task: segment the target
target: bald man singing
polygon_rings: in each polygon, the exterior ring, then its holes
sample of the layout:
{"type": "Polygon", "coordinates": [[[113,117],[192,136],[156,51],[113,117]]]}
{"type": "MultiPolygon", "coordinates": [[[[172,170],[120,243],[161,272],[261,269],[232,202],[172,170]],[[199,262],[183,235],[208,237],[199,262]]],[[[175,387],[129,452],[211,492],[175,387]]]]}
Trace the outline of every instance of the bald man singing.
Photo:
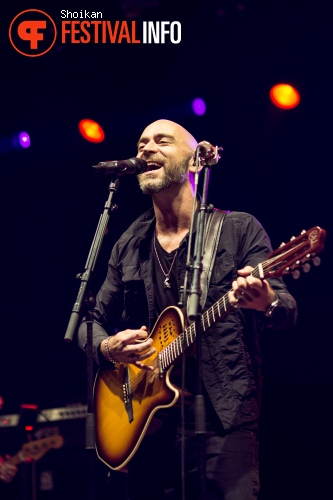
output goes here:
{"type": "MultiPolygon", "coordinates": [[[[151,196],[153,206],[133,222],[113,247],[105,280],[96,297],[93,327],[93,350],[96,363],[102,372],[111,375],[102,380],[101,391],[111,391],[105,403],[96,402],[98,415],[103,414],[103,427],[119,427],[119,457],[130,440],[130,461],[125,460],[128,477],[128,499],[135,500],[145,498],[183,500],[205,499],[210,500],[255,500],[259,493],[258,432],[261,392],[261,361],[258,336],[267,327],[290,331],[295,325],[297,314],[296,303],[281,278],[259,279],[250,274],[256,265],[264,261],[272,250],[268,235],[258,220],[248,213],[234,211],[226,213],[219,237],[216,254],[203,313],[227,293],[231,306],[227,316],[214,322],[200,338],[202,378],[200,382],[204,403],[205,427],[203,453],[198,444],[195,398],[198,392],[196,353],[192,348],[187,356],[177,356],[166,376],[161,368],[164,328],[155,328],[166,309],[178,305],[186,271],[189,232],[193,210],[196,220],[201,201],[195,198],[194,182],[196,169],[194,157],[198,143],[186,129],[173,121],[162,119],[147,125],[138,140],[137,157],[146,160],[147,168],[137,176],[143,194],[151,196]],[[167,403],[160,404],[158,397],[170,389],[171,395],[167,403]],[[121,426],[113,415],[125,412],[125,425],[121,426]],[[134,427],[145,430],[137,436],[134,427]],[[110,424],[108,420],[108,403],[110,407],[110,424]],[[200,465],[203,456],[204,474],[200,465]]],[[[97,449],[100,457],[110,467],[104,447],[113,446],[106,430],[97,449]]],[[[84,318],[79,329],[79,345],[84,351],[87,347],[87,328],[84,318]]],[[[185,325],[189,323],[184,313],[185,325]]]]}

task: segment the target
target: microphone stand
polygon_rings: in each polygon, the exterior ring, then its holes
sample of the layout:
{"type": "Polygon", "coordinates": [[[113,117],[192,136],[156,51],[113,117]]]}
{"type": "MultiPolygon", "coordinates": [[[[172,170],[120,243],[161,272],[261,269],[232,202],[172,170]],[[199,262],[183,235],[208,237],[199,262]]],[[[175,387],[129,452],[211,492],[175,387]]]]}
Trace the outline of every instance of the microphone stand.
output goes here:
{"type": "Polygon", "coordinates": [[[112,204],[113,197],[119,186],[119,178],[112,178],[109,187],[109,194],[99,221],[83,272],[76,276],[81,282],[75,303],[74,303],[69,321],[64,339],[67,343],[73,340],[84,307],[86,309],[87,345],[87,404],[86,427],[86,448],[89,460],[88,467],[88,485],[89,499],[94,500],[95,496],[94,485],[95,441],[95,422],[93,396],[93,382],[94,372],[93,349],[93,311],[95,303],[95,298],[88,289],[88,285],[96,264],[109,221],[110,213],[118,207],[112,204]]]}
{"type": "MultiPolygon", "coordinates": [[[[203,192],[197,222],[197,229],[194,250],[194,254],[193,265],[187,265],[185,277],[185,284],[183,288],[184,300],[183,304],[187,304],[187,314],[190,321],[196,323],[196,373],[197,393],[195,397],[195,433],[197,437],[199,494],[198,498],[204,500],[206,491],[205,449],[206,422],[205,405],[203,393],[202,374],[202,357],[201,326],[202,308],[200,304],[200,298],[202,292],[200,282],[202,270],[202,264],[204,249],[204,238],[208,213],[212,211],[213,206],[207,204],[210,167],[218,162],[220,158],[219,153],[221,149],[214,147],[207,148],[200,146],[205,144],[210,145],[205,141],[198,145],[195,155],[196,163],[198,168],[199,158],[204,171],[203,192]],[[193,269],[191,286],[189,291],[187,290],[188,272],[189,269],[193,269]],[[185,299],[188,292],[188,300],[185,299]]],[[[189,253],[191,245],[191,236],[190,234],[189,247],[189,253]]]]}

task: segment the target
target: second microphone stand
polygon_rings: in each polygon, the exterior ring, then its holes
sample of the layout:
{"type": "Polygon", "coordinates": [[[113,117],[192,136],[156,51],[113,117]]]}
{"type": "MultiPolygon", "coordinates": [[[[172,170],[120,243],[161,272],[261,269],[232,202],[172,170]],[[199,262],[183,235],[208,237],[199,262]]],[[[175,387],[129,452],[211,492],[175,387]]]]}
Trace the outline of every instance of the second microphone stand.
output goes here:
{"type": "MultiPolygon", "coordinates": [[[[202,375],[202,345],[201,336],[202,332],[201,323],[202,308],[200,302],[200,298],[202,293],[201,286],[201,281],[202,265],[204,250],[204,237],[206,229],[208,213],[212,211],[213,206],[207,204],[209,181],[210,167],[218,162],[220,158],[219,153],[223,148],[213,147],[205,141],[198,145],[195,156],[196,165],[198,170],[199,161],[202,166],[204,175],[203,184],[203,192],[197,220],[196,236],[194,248],[193,263],[191,265],[190,251],[192,234],[190,234],[188,254],[188,261],[185,279],[185,284],[183,288],[183,304],[187,304],[187,316],[190,322],[195,322],[196,326],[196,382],[197,392],[195,398],[195,431],[197,438],[198,461],[199,499],[204,500],[206,488],[205,451],[206,420],[205,403],[203,394],[202,375]],[[187,292],[188,270],[192,270],[192,280],[190,290],[187,292]]],[[[193,231],[193,216],[192,218],[191,231],[193,231]]],[[[196,189],[197,187],[197,176],[196,178],[196,189]]]]}

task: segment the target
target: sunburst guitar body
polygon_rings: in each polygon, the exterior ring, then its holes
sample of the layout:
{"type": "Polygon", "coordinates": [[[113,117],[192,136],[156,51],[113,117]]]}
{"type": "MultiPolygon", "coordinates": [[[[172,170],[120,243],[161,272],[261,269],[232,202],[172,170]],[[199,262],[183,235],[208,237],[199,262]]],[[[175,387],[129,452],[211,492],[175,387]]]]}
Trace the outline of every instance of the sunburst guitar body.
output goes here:
{"type": "Polygon", "coordinates": [[[178,307],[171,307],[164,310],[157,321],[150,336],[153,341],[152,347],[156,348],[156,353],[145,361],[146,364],[154,366],[154,371],[145,371],[138,368],[134,365],[120,365],[119,370],[103,369],[97,375],[94,388],[95,400],[96,432],[97,453],[102,461],[115,470],[122,469],[134,454],[141,442],[155,413],[161,409],[173,406],[179,397],[179,390],[171,384],[169,376],[172,369],[172,365],[165,371],[159,366],[158,353],[165,352],[165,349],[175,341],[184,330],[183,315],[178,307]]]}

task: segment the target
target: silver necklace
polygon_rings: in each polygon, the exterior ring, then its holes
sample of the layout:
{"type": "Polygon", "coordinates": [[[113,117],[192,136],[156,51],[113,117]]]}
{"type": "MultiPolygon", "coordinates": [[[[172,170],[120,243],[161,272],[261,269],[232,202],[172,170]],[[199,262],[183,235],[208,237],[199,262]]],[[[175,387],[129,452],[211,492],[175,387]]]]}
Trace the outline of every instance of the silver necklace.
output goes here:
{"type": "Polygon", "coordinates": [[[166,273],[161,263],[156,247],[156,233],[154,230],[154,235],[153,244],[155,253],[161,270],[165,277],[164,284],[164,289],[169,289],[171,288],[170,275],[172,269],[176,258],[178,253],[178,248],[175,254],[172,262],[168,272],[166,273]]]}

